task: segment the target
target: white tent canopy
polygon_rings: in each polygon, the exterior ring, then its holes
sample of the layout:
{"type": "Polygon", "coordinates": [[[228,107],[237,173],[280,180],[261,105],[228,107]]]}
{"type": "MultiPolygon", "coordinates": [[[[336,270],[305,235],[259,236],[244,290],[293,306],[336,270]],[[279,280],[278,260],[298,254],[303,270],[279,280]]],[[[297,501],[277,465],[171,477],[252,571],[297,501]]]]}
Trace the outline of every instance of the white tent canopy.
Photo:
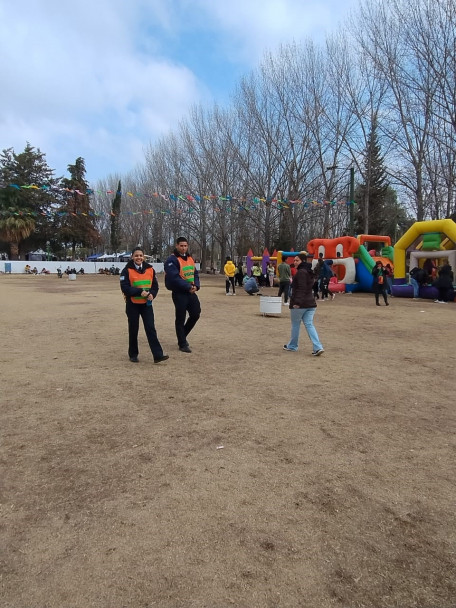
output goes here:
{"type": "Polygon", "coordinates": [[[114,254],[104,254],[100,256],[99,256],[96,261],[113,261],[116,259],[116,255],[114,254]]]}

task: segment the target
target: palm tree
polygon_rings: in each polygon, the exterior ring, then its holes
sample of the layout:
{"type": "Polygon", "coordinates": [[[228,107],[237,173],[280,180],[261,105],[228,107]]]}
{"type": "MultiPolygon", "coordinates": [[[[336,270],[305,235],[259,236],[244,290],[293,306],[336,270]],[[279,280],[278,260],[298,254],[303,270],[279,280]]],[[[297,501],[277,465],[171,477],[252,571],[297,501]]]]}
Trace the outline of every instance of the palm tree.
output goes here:
{"type": "Polygon", "coordinates": [[[20,242],[27,238],[35,230],[35,222],[34,218],[15,211],[11,209],[8,211],[12,214],[8,217],[0,217],[0,235],[10,246],[10,259],[15,260],[19,259],[19,246],[20,242]]]}

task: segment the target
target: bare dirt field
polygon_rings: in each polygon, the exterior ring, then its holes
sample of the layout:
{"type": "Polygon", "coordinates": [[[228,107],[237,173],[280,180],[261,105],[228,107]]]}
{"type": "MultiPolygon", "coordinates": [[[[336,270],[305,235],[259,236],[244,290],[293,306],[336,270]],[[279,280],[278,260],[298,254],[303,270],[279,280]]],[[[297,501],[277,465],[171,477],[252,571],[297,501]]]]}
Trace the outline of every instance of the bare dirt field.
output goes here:
{"type": "Polygon", "coordinates": [[[316,359],[303,329],[298,353],[281,350],[289,337],[289,312],[285,307],[280,317],[261,317],[258,297],[224,297],[224,277],[202,275],[202,317],[189,338],[193,354],[180,353],[176,344],[172,301],[159,276],[160,292],[154,304],[157,329],[169,361],[155,366],[141,327],[139,364],[130,363],[127,356],[127,323],[117,277],[84,276],[72,281],[51,276],[1,275],[0,280],[1,358],[1,462],[0,605],[4,608],[298,608],[451,608],[456,606],[455,445],[455,304],[441,305],[395,298],[389,308],[375,306],[373,294],[340,295],[318,306],[315,322],[326,352],[316,359]]]}

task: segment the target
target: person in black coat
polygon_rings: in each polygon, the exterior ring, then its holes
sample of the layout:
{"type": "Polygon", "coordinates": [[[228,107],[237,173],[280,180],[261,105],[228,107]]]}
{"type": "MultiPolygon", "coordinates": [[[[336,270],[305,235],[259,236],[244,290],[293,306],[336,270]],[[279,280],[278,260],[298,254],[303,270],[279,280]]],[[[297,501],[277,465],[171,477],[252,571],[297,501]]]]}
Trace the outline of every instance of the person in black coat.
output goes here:
{"type": "Polygon", "coordinates": [[[434,281],[433,286],[437,288],[439,293],[438,300],[435,300],[436,303],[445,303],[454,300],[455,295],[453,286],[454,276],[450,264],[446,264],[440,269],[438,278],[434,281]]]}
{"type": "Polygon", "coordinates": [[[372,271],[373,279],[373,289],[375,296],[376,305],[380,306],[379,300],[379,296],[382,295],[386,306],[389,305],[387,297],[387,290],[386,292],[387,284],[386,278],[387,276],[387,272],[384,267],[382,262],[379,259],[376,264],[372,271]]]}

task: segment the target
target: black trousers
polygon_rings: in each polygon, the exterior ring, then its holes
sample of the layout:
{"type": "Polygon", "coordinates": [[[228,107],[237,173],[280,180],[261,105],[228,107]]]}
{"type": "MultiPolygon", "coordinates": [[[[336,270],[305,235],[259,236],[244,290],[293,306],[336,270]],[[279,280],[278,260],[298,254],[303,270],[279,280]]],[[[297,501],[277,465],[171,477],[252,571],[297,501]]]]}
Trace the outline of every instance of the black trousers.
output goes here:
{"type": "Polygon", "coordinates": [[[382,294],[385,304],[389,301],[387,301],[387,297],[386,286],[384,285],[376,285],[378,286],[374,286],[374,291],[376,304],[379,304],[379,298],[382,294]]]}
{"type": "Polygon", "coordinates": [[[235,278],[234,276],[232,277],[228,277],[228,279],[226,279],[226,293],[229,293],[230,285],[232,286],[232,291],[234,295],[235,291],[235,278]]]}
{"type": "Polygon", "coordinates": [[[325,278],[320,279],[320,286],[322,299],[329,298],[329,279],[325,277],[325,278]]]}
{"type": "Polygon", "coordinates": [[[129,349],[128,351],[129,357],[135,357],[139,354],[138,343],[139,319],[142,317],[144,328],[151,351],[155,359],[163,356],[163,350],[157,336],[157,333],[155,328],[153,306],[149,306],[145,304],[136,304],[127,299],[126,304],[126,314],[128,319],[129,341],[129,349]]]}
{"type": "Polygon", "coordinates": [[[284,303],[288,302],[289,291],[290,281],[282,282],[283,281],[279,282],[279,288],[278,297],[281,297],[282,294],[284,294],[284,303]]]}
{"type": "Polygon", "coordinates": [[[175,324],[176,334],[178,342],[178,346],[181,347],[188,345],[187,337],[199,319],[201,312],[200,302],[196,293],[191,294],[187,292],[172,292],[172,297],[175,308],[175,324]],[[188,312],[188,318],[186,318],[188,312]]]}

